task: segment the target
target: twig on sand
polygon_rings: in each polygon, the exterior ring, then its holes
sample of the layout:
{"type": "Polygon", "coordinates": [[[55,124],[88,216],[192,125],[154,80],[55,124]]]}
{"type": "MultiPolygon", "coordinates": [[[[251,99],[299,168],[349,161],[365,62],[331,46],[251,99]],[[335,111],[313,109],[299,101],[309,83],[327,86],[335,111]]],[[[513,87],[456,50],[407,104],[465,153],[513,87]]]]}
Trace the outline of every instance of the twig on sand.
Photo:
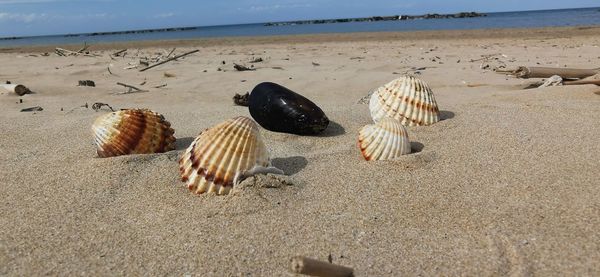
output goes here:
{"type": "Polygon", "coordinates": [[[308,275],[312,276],[331,277],[350,277],[354,276],[353,270],[354,269],[326,262],[316,260],[305,257],[300,256],[296,256],[291,259],[291,272],[294,273],[308,275]]]}
{"type": "Polygon", "coordinates": [[[138,71],[142,72],[155,67],[163,64],[177,59],[200,51],[197,49],[195,50],[181,54],[165,60],[152,65],[150,65],[138,71]]]}
{"type": "Polygon", "coordinates": [[[120,50],[111,54],[113,56],[118,56],[122,53],[126,52],[127,50],[128,49],[123,49],[121,50],[120,50]]]}
{"type": "Polygon", "coordinates": [[[236,63],[234,63],[234,69],[236,69],[238,71],[252,71],[257,70],[253,68],[249,68],[243,65],[240,65],[236,63]]]}
{"type": "Polygon", "coordinates": [[[135,93],[140,92],[148,92],[147,90],[143,90],[134,86],[126,84],[119,82],[115,83],[118,85],[120,85],[128,89],[126,92],[120,93],[121,94],[135,93]]]}
{"type": "Polygon", "coordinates": [[[43,108],[39,106],[35,106],[35,107],[26,108],[19,110],[22,112],[28,112],[43,111],[43,108]]]}
{"type": "MultiPolygon", "coordinates": [[[[92,109],[97,112],[98,111],[104,106],[108,107],[110,110],[114,112],[114,109],[109,105],[105,103],[97,102],[92,105],[92,109]]],[[[86,105],[87,107],[87,104],[86,105]]]]}
{"type": "Polygon", "coordinates": [[[161,84],[161,85],[154,86],[154,88],[162,88],[167,86],[166,82],[165,84],[161,84]]]}
{"type": "Polygon", "coordinates": [[[168,59],[173,53],[176,49],[177,48],[173,48],[168,54],[165,58],[167,58],[168,59]]]}

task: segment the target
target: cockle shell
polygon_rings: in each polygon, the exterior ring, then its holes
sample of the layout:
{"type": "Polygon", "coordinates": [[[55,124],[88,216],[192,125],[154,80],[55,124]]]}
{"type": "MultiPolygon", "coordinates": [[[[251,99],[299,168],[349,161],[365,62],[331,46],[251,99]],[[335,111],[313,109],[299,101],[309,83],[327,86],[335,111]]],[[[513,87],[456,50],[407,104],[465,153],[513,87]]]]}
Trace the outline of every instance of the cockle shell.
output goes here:
{"type": "Polygon", "coordinates": [[[370,100],[369,107],[373,121],[377,122],[386,117],[394,118],[406,126],[417,126],[430,125],[439,121],[439,110],[432,91],[426,83],[412,76],[405,76],[392,81],[376,90],[372,95],[370,100]]]}
{"type": "Polygon", "coordinates": [[[364,126],[359,132],[358,146],[364,158],[369,161],[372,160],[389,160],[394,159],[411,152],[410,142],[406,128],[395,119],[388,118],[384,118],[378,122],[379,123],[364,126]]]}
{"type": "Polygon", "coordinates": [[[269,155],[260,135],[258,125],[248,117],[237,117],[221,123],[201,133],[186,150],[179,160],[181,177],[182,181],[187,183],[188,188],[195,193],[213,192],[219,195],[228,194],[234,185],[250,175],[261,173],[270,173],[283,174],[282,171],[270,166],[269,155]]]}
{"type": "Polygon", "coordinates": [[[160,114],[146,109],[127,109],[106,114],[97,118],[92,126],[92,130],[94,134],[97,147],[97,152],[100,157],[108,157],[131,154],[137,154],[160,153],[175,149],[175,143],[174,130],[170,127],[170,123],[160,114]]]}

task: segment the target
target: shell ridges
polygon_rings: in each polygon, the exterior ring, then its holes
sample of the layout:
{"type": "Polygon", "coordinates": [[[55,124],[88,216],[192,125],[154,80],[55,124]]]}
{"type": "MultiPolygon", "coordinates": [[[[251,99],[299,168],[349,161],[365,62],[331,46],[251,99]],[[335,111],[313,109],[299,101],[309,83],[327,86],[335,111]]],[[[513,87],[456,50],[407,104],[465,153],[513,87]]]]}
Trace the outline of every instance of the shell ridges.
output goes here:
{"type": "Polygon", "coordinates": [[[411,152],[410,143],[406,128],[395,119],[388,118],[384,118],[378,122],[379,123],[364,126],[359,132],[358,146],[364,158],[369,161],[374,160],[389,160],[394,159],[411,152]]]}

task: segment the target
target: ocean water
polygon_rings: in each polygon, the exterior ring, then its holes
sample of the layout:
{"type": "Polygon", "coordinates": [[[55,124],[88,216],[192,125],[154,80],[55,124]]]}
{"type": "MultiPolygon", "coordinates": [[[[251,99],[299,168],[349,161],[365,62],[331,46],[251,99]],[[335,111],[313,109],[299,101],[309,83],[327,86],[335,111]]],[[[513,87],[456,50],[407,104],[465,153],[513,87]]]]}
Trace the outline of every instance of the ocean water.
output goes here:
{"type": "Polygon", "coordinates": [[[0,47],[11,47],[25,45],[70,44],[82,44],[86,42],[90,44],[106,42],[157,40],[207,38],[245,36],[260,36],[306,34],[364,32],[405,31],[430,30],[457,30],[503,28],[526,28],[564,26],[600,25],[600,8],[592,8],[553,10],[489,13],[487,17],[446,19],[424,19],[397,21],[358,22],[322,24],[313,24],[278,26],[266,26],[262,23],[258,24],[229,25],[223,26],[196,27],[188,30],[176,31],[159,31],[140,33],[97,35],[86,34],[27,37],[16,39],[0,39],[0,47]]]}

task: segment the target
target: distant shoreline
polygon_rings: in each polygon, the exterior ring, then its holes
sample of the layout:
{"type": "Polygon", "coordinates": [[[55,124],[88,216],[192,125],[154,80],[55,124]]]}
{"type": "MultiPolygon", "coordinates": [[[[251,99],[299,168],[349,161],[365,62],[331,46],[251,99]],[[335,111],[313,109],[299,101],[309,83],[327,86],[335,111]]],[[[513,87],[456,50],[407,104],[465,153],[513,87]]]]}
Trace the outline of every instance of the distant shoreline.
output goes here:
{"type": "Polygon", "coordinates": [[[360,22],[392,21],[404,20],[427,19],[438,19],[459,18],[463,18],[484,17],[488,15],[484,13],[470,12],[459,12],[461,13],[447,14],[441,14],[433,13],[421,15],[405,15],[383,16],[364,17],[356,18],[323,19],[313,20],[286,21],[282,22],[273,22],[265,23],[264,26],[285,26],[292,25],[315,24],[328,24],[337,23],[360,22]]]}
{"type": "MultiPolygon", "coordinates": [[[[372,16],[374,17],[352,18],[330,19],[309,20],[289,21],[279,22],[257,23],[266,26],[282,26],[291,25],[314,24],[342,23],[355,22],[387,21],[398,20],[431,19],[454,18],[461,18],[484,17],[488,14],[473,12],[460,12],[462,13],[450,14],[436,14],[438,13],[419,15],[372,16]]],[[[97,32],[83,33],[67,34],[49,35],[47,36],[62,37],[87,37],[113,35],[134,34],[139,34],[161,32],[175,32],[195,30],[202,28],[206,28],[206,26],[195,26],[191,27],[181,27],[163,28],[149,29],[131,30],[117,31],[97,32]]],[[[0,37],[0,41],[7,40],[17,40],[30,38],[39,36],[11,36],[9,37],[0,37]]]]}
{"type": "MultiPolygon", "coordinates": [[[[175,47],[203,47],[237,45],[250,45],[319,42],[344,42],[367,41],[375,40],[380,41],[409,40],[458,40],[481,39],[522,39],[526,40],[537,38],[565,38],[597,35],[600,31],[600,26],[590,26],[551,27],[535,28],[513,28],[491,29],[457,30],[413,31],[385,32],[369,32],[335,33],[291,35],[234,37],[184,39],[110,42],[92,44],[90,48],[94,50],[109,50],[129,48],[175,47]]],[[[50,44],[46,45],[16,46],[0,47],[0,53],[10,53],[53,52],[55,47],[75,47],[80,48],[81,44],[50,44]]]]}

